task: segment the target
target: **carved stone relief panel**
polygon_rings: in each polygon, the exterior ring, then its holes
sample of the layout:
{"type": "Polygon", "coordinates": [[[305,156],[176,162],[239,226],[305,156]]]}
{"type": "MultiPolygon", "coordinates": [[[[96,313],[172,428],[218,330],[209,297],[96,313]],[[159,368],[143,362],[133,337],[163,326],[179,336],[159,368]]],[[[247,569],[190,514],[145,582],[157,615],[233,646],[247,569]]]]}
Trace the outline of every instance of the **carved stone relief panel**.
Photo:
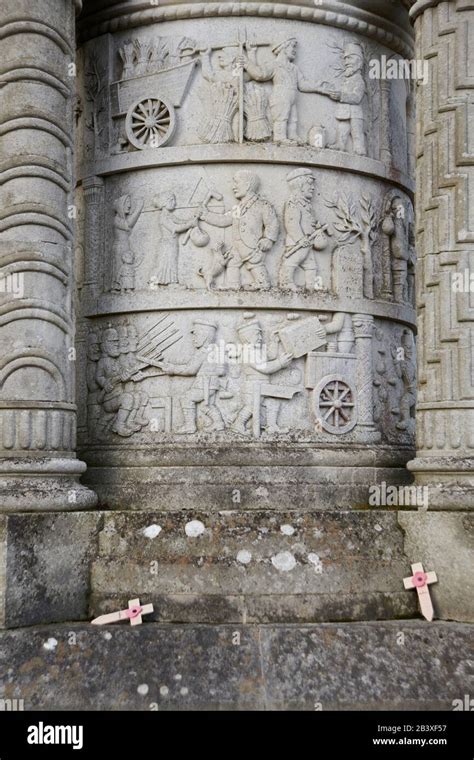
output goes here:
{"type": "Polygon", "coordinates": [[[374,76],[371,70],[374,61],[394,58],[392,51],[375,41],[361,38],[338,29],[296,21],[276,23],[264,19],[236,24],[232,19],[222,18],[209,39],[209,27],[204,19],[182,20],[178,26],[172,22],[161,22],[157,34],[146,28],[102,35],[84,46],[80,114],[85,143],[85,157],[124,154],[183,145],[276,145],[304,147],[308,154],[338,157],[339,152],[357,158],[369,157],[408,174],[407,124],[413,120],[412,93],[404,82],[374,76]]]}
{"type": "Polygon", "coordinates": [[[403,191],[388,189],[387,184],[347,175],[342,184],[338,173],[301,166],[264,166],[224,164],[207,168],[179,167],[122,174],[109,179],[103,189],[101,178],[89,178],[84,182],[86,227],[90,241],[85,263],[86,279],[98,294],[130,295],[132,309],[139,290],[154,298],[156,304],[179,305],[178,290],[206,291],[220,297],[243,291],[284,298],[297,294],[317,308],[324,297],[377,300],[409,306],[413,305],[414,283],[413,211],[410,199],[403,191]]]}

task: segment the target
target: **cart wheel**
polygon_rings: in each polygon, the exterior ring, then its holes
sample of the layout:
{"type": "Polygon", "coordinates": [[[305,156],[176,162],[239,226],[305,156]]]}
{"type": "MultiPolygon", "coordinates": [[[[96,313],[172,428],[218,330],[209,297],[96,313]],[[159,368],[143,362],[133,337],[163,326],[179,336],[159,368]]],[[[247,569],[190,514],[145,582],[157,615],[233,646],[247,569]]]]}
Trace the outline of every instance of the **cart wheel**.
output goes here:
{"type": "Polygon", "coordinates": [[[325,431],[335,434],[344,434],[353,429],[357,421],[356,394],[350,385],[338,376],[325,376],[314,390],[314,402],[316,418],[325,431]]]}
{"type": "Polygon", "coordinates": [[[173,107],[160,98],[142,98],[129,108],[126,116],[125,129],[128,140],[137,149],[157,148],[162,146],[171,140],[176,126],[176,119],[173,107]]]}

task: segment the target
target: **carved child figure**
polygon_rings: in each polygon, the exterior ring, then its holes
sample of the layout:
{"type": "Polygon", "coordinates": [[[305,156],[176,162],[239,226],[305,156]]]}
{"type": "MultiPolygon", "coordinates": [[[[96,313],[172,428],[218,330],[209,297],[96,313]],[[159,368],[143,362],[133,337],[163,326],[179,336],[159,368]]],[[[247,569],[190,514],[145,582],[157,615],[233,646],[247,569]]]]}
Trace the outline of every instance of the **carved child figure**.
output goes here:
{"type": "Polygon", "coordinates": [[[220,214],[203,209],[200,217],[203,221],[215,226],[223,228],[232,227],[232,248],[227,259],[227,277],[226,284],[229,289],[239,289],[241,285],[241,272],[244,271],[249,274],[252,281],[248,288],[255,290],[271,288],[271,283],[265,262],[265,257],[278,237],[279,231],[278,217],[273,206],[258,194],[260,180],[254,172],[242,169],[233,176],[233,193],[239,202],[230,212],[220,214]]]}
{"type": "Polygon", "coordinates": [[[280,287],[297,291],[295,276],[298,270],[303,270],[305,280],[304,287],[311,290],[316,288],[316,272],[322,279],[320,290],[329,290],[331,274],[330,269],[330,263],[331,254],[327,252],[328,242],[326,228],[317,223],[312,205],[315,185],[315,179],[311,170],[304,168],[299,168],[286,175],[291,194],[284,207],[284,224],[286,233],[285,250],[280,265],[280,287]]]}

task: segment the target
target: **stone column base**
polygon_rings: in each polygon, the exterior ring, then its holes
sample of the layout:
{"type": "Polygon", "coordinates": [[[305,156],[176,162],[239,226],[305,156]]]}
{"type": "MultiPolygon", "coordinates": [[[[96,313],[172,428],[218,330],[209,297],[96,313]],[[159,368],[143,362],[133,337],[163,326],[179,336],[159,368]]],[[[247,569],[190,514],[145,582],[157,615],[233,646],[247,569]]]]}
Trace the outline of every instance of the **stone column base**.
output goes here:
{"type": "Polygon", "coordinates": [[[417,486],[428,486],[429,509],[447,510],[461,510],[474,507],[474,458],[465,458],[451,457],[421,456],[407,463],[407,469],[414,473],[417,486]]]}
{"type": "Polygon", "coordinates": [[[86,471],[86,463],[72,458],[17,459],[0,459],[0,512],[26,512],[73,511],[93,508],[97,502],[97,497],[94,492],[79,482],[79,477],[86,471]]]}

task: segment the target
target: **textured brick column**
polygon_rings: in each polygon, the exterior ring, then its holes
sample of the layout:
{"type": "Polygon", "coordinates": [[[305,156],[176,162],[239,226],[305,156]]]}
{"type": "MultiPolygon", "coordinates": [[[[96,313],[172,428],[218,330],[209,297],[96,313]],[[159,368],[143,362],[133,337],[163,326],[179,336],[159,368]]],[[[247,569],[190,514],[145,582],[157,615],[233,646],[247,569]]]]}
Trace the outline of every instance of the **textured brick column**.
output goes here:
{"type": "Polygon", "coordinates": [[[75,330],[73,257],[74,211],[72,196],[73,164],[73,107],[75,96],[75,12],[80,6],[70,0],[4,0],[0,8],[2,48],[0,107],[1,114],[0,267],[0,510],[12,511],[61,510],[86,508],[95,505],[95,494],[78,483],[78,478],[86,465],[75,458],[76,411],[74,382],[75,368],[74,335],[75,330]]]}
{"type": "Polygon", "coordinates": [[[461,509],[474,506],[474,329],[474,294],[469,287],[474,255],[474,151],[473,58],[474,10],[472,4],[463,0],[444,2],[437,0],[420,0],[413,5],[411,13],[415,22],[418,58],[427,61],[429,68],[429,84],[418,88],[417,116],[418,124],[417,208],[418,292],[418,318],[419,322],[418,361],[417,458],[409,464],[418,484],[430,487],[430,507],[461,509]]]}

